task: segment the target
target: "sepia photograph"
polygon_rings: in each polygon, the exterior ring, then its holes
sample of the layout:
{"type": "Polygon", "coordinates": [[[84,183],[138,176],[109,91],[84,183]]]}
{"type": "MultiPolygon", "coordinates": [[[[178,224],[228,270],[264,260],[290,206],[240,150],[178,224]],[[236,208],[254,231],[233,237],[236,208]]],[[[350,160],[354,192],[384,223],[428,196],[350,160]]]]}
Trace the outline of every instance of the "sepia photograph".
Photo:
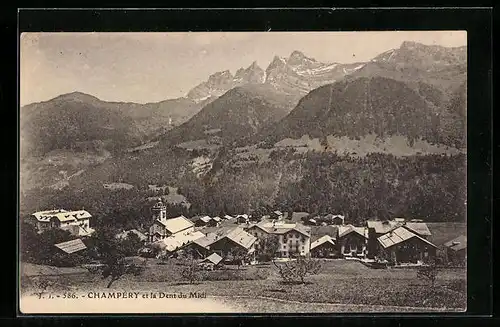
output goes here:
{"type": "Polygon", "coordinates": [[[155,313],[335,313],[463,312],[467,311],[467,31],[258,32],[23,32],[19,40],[19,308],[22,314],[155,313]]]}

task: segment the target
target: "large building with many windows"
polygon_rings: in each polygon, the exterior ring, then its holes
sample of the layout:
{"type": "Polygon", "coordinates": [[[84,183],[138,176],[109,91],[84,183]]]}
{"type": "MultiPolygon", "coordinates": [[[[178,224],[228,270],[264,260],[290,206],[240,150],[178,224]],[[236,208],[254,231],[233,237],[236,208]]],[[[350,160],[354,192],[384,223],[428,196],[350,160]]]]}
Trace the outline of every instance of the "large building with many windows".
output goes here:
{"type": "Polygon", "coordinates": [[[245,228],[248,233],[256,237],[257,239],[256,243],[258,248],[259,241],[261,240],[269,235],[276,235],[279,241],[278,249],[276,255],[278,257],[289,257],[292,255],[296,254],[304,256],[308,256],[310,252],[310,244],[311,229],[299,223],[270,222],[269,222],[264,221],[256,224],[249,225],[245,228]]]}

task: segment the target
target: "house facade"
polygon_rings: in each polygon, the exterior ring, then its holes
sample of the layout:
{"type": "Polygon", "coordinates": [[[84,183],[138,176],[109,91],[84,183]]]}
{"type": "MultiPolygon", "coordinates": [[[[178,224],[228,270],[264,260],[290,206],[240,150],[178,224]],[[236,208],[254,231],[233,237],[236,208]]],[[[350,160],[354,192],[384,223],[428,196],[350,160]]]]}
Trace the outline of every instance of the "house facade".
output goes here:
{"type": "Polygon", "coordinates": [[[368,234],[368,230],[364,227],[355,227],[351,225],[345,226],[339,226],[338,229],[337,246],[339,253],[341,257],[350,257],[365,258],[367,254],[368,234]]]}
{"type": "Polygon", "coordinates": [[[431,236],[431,232],[426,224],[420,220],[414,219],[407,221],[402,218],[396,218],[392,220],[378,221],[367,221],[368,235],[368,257],[372,259],[379,255],[380,246],[379,245],[378,238],[399,227],[403,227],[424,239],[428,240],[429,236],[431,236]]]}
{"type": "Polygon", "coordinates": [[[379,256],[395,264],[400,264],[411,263],[415,264],[424,262],[436,258],[436,251],[437,247],[429,241],[406,228],[402,226],[396,228],[381,236],[377,239],[380,247],[379,256]]]}
{"type": "Polygon", "coordinates": [[[278,257],[289,257],[295,254],[303,256],[308,256],[310,252],[310,228],[303,225],[295,223],[289,224],[278,222],[263,222],[246,227],[246,230],[255,237],[257,238],[257,247],[260,243],[258,242],[269,235],[276,235],[279,244],[276,255],[278,257]]]}
{"type": "Polygon", "coordinates": [[[338,248],[334,239],[329,235],[323,235],[323,236],[311,243],[311,247],[310,251],[311,257],[320,258],[335,258],[339,256],[338,248]]]}
{"type": "Polygon", "coordinates": [[[85,210],[69,211],[62,209],[43,211],[33,213],[31,220],[34,224],[39,234],[50,229],[57,228],[69,231],[73,236],[89,236],[95,231],[90,225],[90,218],[92,217],[89,212],[85,210]]]}
{"type": "Polygon", "coordinates": [[[215,239],[208,247],[211,252],[215,253],[224,258],[230,258],[234,251],[240,251],[245,254],[250,261],[255,260],[255,246],[256,238],[245,231],[241,228],[237,227],[223,235],[216,235],[215,239]]]}
{"type": "Polygon", "coordinates": [[[467,248],[467,238],[464,234],[443,244],[443,246],[445,253],[445,261],[449,264],[460,266],[466,266],[467,256],[466,252],[467,248]]]}

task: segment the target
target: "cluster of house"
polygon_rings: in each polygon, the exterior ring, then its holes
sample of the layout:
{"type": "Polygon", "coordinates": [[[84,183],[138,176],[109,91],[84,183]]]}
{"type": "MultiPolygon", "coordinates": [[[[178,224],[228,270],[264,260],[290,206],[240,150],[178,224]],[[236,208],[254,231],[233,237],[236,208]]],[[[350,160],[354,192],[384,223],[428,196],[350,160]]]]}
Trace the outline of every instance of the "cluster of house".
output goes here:
{"type": "MultiPolygon", "coordinates": [[[[135,229],[117,234],[116,238],[125,238],[131,232],[135,233],[146,246],[145,250],[155,249],[158,256],[175,253],[180,250],[188,250],[198,259],[207,260],[213,264],[217,264],[237,251],[244,254],[251,261],[255,261],[258,253],[264,246],[263,240],[272,234],[277,241],[275,258],[286,258],[296,255],[324,258],[351,258],[385,260],[398,264],[405,263],[417,263],[435,257],[438,247],[429,240],[431,233],[426,223],[420,220],[396,218],[392,220],[380,221],[368,220],[365,226],[354,226],[346,223],[343,215],[324,216],[319,219],[309,218],[308,214],[293,213],[290,221],[284,218],[287,216],[278,210],[257,220],[246,214],[220,217],[198,216],[189,219],[183,216],[167,218],[166,206],[159,200],[151,209],[153,221],[147,232],[143,233],[135,229]],[[316,225],[317,221],[328,221],[329,227],[307,225],[316,225]],[[233,221],[235,225],[221,226],[224,221],[233,221]]],[[[52,228],[66,229],[77,238],[88,236],[94,231],[90,226],[91,215],[86,210],[70,211],[60,209],[33,213],[32,220],[40,233],[52,228]]],[[[464,263],[466,259],[466,236],[461,236],[442,245],[447,262],[464,263]]],[[[58,247],[69,253],[82,249],[82,241],[75,240],[58,247]]]]}
{"type": "Polygon", "coordinates": [[[75,239],[53,245],[64,253],[71,254],[86,249],[86,247],[82,240],[82,238],[90,236],[95,230],[90,225],[91,214],[88,211],[84,210],[69,211],[64,209],[55,209],[53,210],[41,211],[33,213],[27,221],[35,227],[38,234],[55,228],[68,231],[75,239]]]}
{"type": "Polygon", "coordinates": [[[29,222],[35,226],[39,234],[50,229],[57,228],[69,231],[73,236],[79,237],[90,236],[95,230],[90,227],[90,218],[92,217],[89,212],[85,210],[69,211],[62,209],[57,209],[53,210],[43,211],[33,213],[29,222]]]}
{"type": "MultiPolygon", "coordinates": [[[[322,227],[307,226],[304,222],[310,220],[304,213],[302,222],[296,222],[298,217],[294,217],[293,222],[288,222],[280,211],[276,211],[256,221],[246,214],[233,217],[228,215],[222,217],[197,216],[190,219],[182,216],[166,220],[166,207],[159,200],[152,209],[154,221],[149,230],[148,237],[152,246],[158,248],[160,253],[173,253],[181,249],[190,249],[200,259],[209,257],[214,253],[223,258],[230,255],[236,249],[243,251],[250,258],[255,259],[262,240],[270,235],[275,235],[278,243],[275,258],[287,258],[293,254],[324,258],[350,258],[387,260],[396,263],[417,263],[435,257],[437,248],[429,239],[431,233],[426,223],[416,219],[410,220],[399,218],[383,221],[367,221],[365,226],[355,226],[345,223],[345,217],[341,215],[333,215],[314,220],[311,225],[317,221],[328,221],[330,225],[328,231],[321,231],[322,227]],[[236,227],[220,227],[224,220],[234,220],[236,227]],[[219,227],[205,234],[202,227],[219,227]]],[[[460,254],[465,253],[466,240],[464,236],[461,240],[450,241],[444,245],[448,258],[455,260],[466,259],[460,254]]]]}

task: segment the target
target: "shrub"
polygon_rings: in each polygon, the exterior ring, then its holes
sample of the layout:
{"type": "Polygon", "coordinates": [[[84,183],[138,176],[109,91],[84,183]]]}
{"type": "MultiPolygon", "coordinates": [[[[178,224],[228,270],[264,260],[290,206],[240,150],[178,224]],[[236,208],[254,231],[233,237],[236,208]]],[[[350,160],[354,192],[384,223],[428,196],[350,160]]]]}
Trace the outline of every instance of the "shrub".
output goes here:
{"type": "Polygon", "coordinates": [[[284,282],[289,283],[300,283],[305,284],[305,276],[316,274],[320,271],[321,267],[321,262],[310,258],[306,258],[299,255],[295,261],[285,262],[279,265],[273,262],[279,273],[284,282]]]}

